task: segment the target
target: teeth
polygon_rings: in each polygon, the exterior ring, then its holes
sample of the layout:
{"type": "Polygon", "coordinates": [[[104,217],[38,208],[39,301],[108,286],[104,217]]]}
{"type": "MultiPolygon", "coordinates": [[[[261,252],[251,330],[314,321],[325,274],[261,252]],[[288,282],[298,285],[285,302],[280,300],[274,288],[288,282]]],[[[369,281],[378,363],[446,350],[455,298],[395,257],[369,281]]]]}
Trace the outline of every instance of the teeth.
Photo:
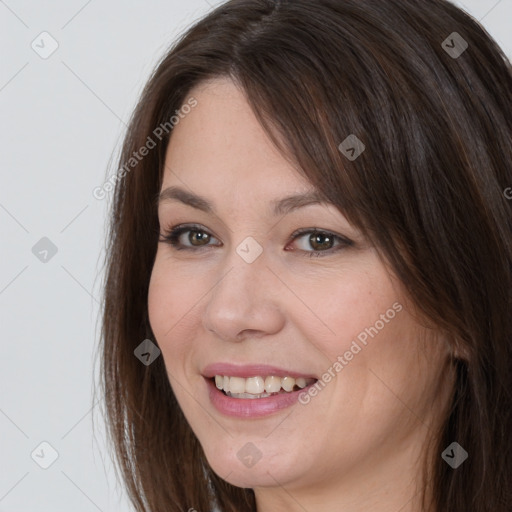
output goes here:
{"type": "Polygon", "coordinates": [[[244,378],[236,377],[230,377],[229,380],[229,392],[237,394],[246,392],[246,383],[244,378]]]}
{"type": "MultiPolygon", "coordinates": [[[[260,394],[264,392],[264,381],[262,377],[253,377],[246,379],[241,378],[242,383],[245,380],[245,392],[255,395],[260,394]]],[[[231,377],[231,382],[234,377],[231,377]]],[[[244,392],[243,390],[239,392],[244,392]]]]}
{"type": "Polygon", "coordinates": [[[295,379],[290,377],[284,377],[282,380],[282,386],[285,391],[290,392],[292,391],[295,384],[295,379]]]}
{"type": "Polygon", "coordinates": [[[271,396],[271,394],[267,393],[258,394],[258,395],[248,393],[232,394],[231,392],[227,392],[227,395],[234,398],[247,398],[252,399],[263,398],[271,396]]]}
{"type": "Polygon", "coordinates": [[[237,398],[260,398],[267,397],[280,392],[292,392],[296,386],[301,389],[314,382],[316,379],[307,379],[300,377],[296,379],[291,377],[287,377],[267,376],[266,378],[258,376],[248,378],[234,377],[215,375],[215,384],[218,389],[223,391],[229,396],[237,398]]]}
{"type": "Polygon", "coordinates": [[[274,376],[268,376],[265,380],[265,389],[266,393],[279,392],[281,388],[281,378],[274,376]]]}
{"type": "Polygon", "coordinates": [[[306,379],[302,378],[297,378],[295,383],[298,387],[302,389],[303,388],[306,386],[306,379]]]}

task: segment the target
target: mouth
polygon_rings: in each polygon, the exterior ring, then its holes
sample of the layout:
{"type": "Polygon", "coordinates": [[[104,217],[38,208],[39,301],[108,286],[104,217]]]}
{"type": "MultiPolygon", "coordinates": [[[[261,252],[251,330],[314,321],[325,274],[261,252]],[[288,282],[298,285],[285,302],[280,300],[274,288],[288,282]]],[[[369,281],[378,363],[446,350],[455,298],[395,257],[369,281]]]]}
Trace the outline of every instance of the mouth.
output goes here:
{"type": "Polygon", "coordinates": [[[265,365],[238,366],[229,364],[214,364],[203,370],[202,375],[206,383],[206,390],[212,405],[222,415],[246,419],[262,417],[274,414],[297,403],[302,393],[307,392],[310,387],[315,385],[318,381],[317,377],[265,365]]]}
{"type": "Polygon", "coordinates": [[[318,379],[299,377],[295,378],[290,376],[286,376],[282,377],[274,375],[262,376],[256,376],[247,378],[235,376],[216,375],[209,379],[216,387],[220,391],[226,396],[236,399],[260,399],[283,394],[287,394],[299,391],[315,383],[318,379]]]}
{"type": "Polygon", "coordinates": [[[297,403],[302,393],[307,392],[310,387],[315,385],[318,380],[313,374],[308,374],[264,364],[247,364],[243,365],[219,362],[208,365],[201,373],[206,383],[206,389],[211,403],[216,410],[223,415],[241,418],[256,418],[278,412],[297,403]]]}

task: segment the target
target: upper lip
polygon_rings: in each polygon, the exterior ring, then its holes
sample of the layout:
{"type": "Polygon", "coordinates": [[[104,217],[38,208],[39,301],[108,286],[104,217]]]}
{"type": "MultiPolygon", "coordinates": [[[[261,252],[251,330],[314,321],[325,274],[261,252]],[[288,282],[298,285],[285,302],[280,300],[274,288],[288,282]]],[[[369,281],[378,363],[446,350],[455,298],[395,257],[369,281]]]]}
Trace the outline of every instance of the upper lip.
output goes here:
{"type": "Polygon", "coordinates": [[[240,365],[224,362],[219,362],[217,363],[209,364],[202,370],[202,375],[207,378],[211,378],[217,375],[224,376],[230,376],[248,378],[258,376],[271,376],[300,378],[298,377],[317,379],[314,375],[308,373],[304,373],[292,370],[264,364],[256,364],[240,365]]]}

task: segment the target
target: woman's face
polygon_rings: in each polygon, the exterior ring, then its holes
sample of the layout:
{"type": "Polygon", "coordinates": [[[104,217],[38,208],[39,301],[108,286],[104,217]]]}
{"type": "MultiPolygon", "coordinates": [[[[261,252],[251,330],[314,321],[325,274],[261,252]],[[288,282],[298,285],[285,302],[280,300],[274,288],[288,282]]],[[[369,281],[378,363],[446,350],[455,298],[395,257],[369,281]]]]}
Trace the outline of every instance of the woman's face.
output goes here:
{"type": "Polygon", "coordinates": [[[415,321],[403,290],[369,243],[333,205],[322,203],[303,205],[284,202],[278,214],[274,204],[286,197],[315,191],[275,149],[254,116],[242,93],[231,81],[218,79],[201,85],[190,93],[199,103],[175,126],[167,152],[162,191],[174,186],[201,197],[210,204],[211,212],[175,198],[180,194],[164,194],[158,212],[162,237],[173,226],[188,225],[189,230],[175,236],[178,247],[160,241],[152,273],[148,300],[150,323],[162,353],[173,391],[213,470],[235,486],[272,490],[284,487],[296,497],[305,489],[361,489],[362,485],[383,485],[401,475],[410,478],[426,436],[434,425],[445,396],[440,391],[447,349],[415,321]],[[254,396],[262,391],[296,387],[268,397],[242,398],[226,396],[212,381],[215,374],[219,385],[254,396]],[[328,234],[313,236],[315,228],[328,234]],[[305,233],[292,236],[297,229],[305,229],[305,233]],[[319,381],[309,386],[311,378],[319,381]]]}

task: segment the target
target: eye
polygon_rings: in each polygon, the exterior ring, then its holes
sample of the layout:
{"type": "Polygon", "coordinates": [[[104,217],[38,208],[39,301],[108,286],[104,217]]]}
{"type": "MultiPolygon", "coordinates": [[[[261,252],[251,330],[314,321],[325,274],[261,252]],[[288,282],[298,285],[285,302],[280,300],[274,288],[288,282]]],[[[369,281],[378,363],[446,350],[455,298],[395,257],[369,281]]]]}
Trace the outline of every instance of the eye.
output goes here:
{"type": "Polygon", "coordinates": [[[304,228],[296,231],[292,234],[292,240],[304,239],[301,250],[304,256],[313,257],[320,257],[327,256],[340,250],[353,245],[353,242],[347,238],[330,232],[316,228],[304,228]],[[308,246],[313,248],[313,251],[307,251],[308,246]],[[337,241],[339,245],[333,245],[337,241]],[[310,235],[307,237],[304,235],[310,235]]]}
{"type": "Polygon", "coordinates": [[[176,250],[195,250],[202,247],[207,246],[208,242],[213,238],[208,232],[199,225],[177,225],[179,226],[172,227],[164,233],[163,237],[160,241],[171,245],[176,250]],[[185,238],[191,245],[183,244],[185,238]],[[189,233],[190,234],[186,237],[181,236],[185,233],[189,233]]]}
{"type": "MultiPolygon", "coordinates": [[[[353,245],[353,242],[347,238],[328,231],[322,230],[315,228],[303,228],[294,232],[291,236],[292,241],[304,238],[305,241],[299,251],[303,256],[314,257],[323,257],[353,245]],[[313,251],[308,250],[307,246],[312,247],[313,251]],[[338,245],[334,245],[336,241],[338,245]]],[[[160,242],[169,244],[175,250],[181,250],[196,251],[199,249],[208,247],[210,240],[217,240],[206,230],[202,226],[194,224],[195,225],[180,225],[169,228],[162,236],[160,242]],[[182,236],[186,234],[187,232],[189,236],[182,236]]],[[[295,248],[291,250],[295,253],[295,248]]]]}

